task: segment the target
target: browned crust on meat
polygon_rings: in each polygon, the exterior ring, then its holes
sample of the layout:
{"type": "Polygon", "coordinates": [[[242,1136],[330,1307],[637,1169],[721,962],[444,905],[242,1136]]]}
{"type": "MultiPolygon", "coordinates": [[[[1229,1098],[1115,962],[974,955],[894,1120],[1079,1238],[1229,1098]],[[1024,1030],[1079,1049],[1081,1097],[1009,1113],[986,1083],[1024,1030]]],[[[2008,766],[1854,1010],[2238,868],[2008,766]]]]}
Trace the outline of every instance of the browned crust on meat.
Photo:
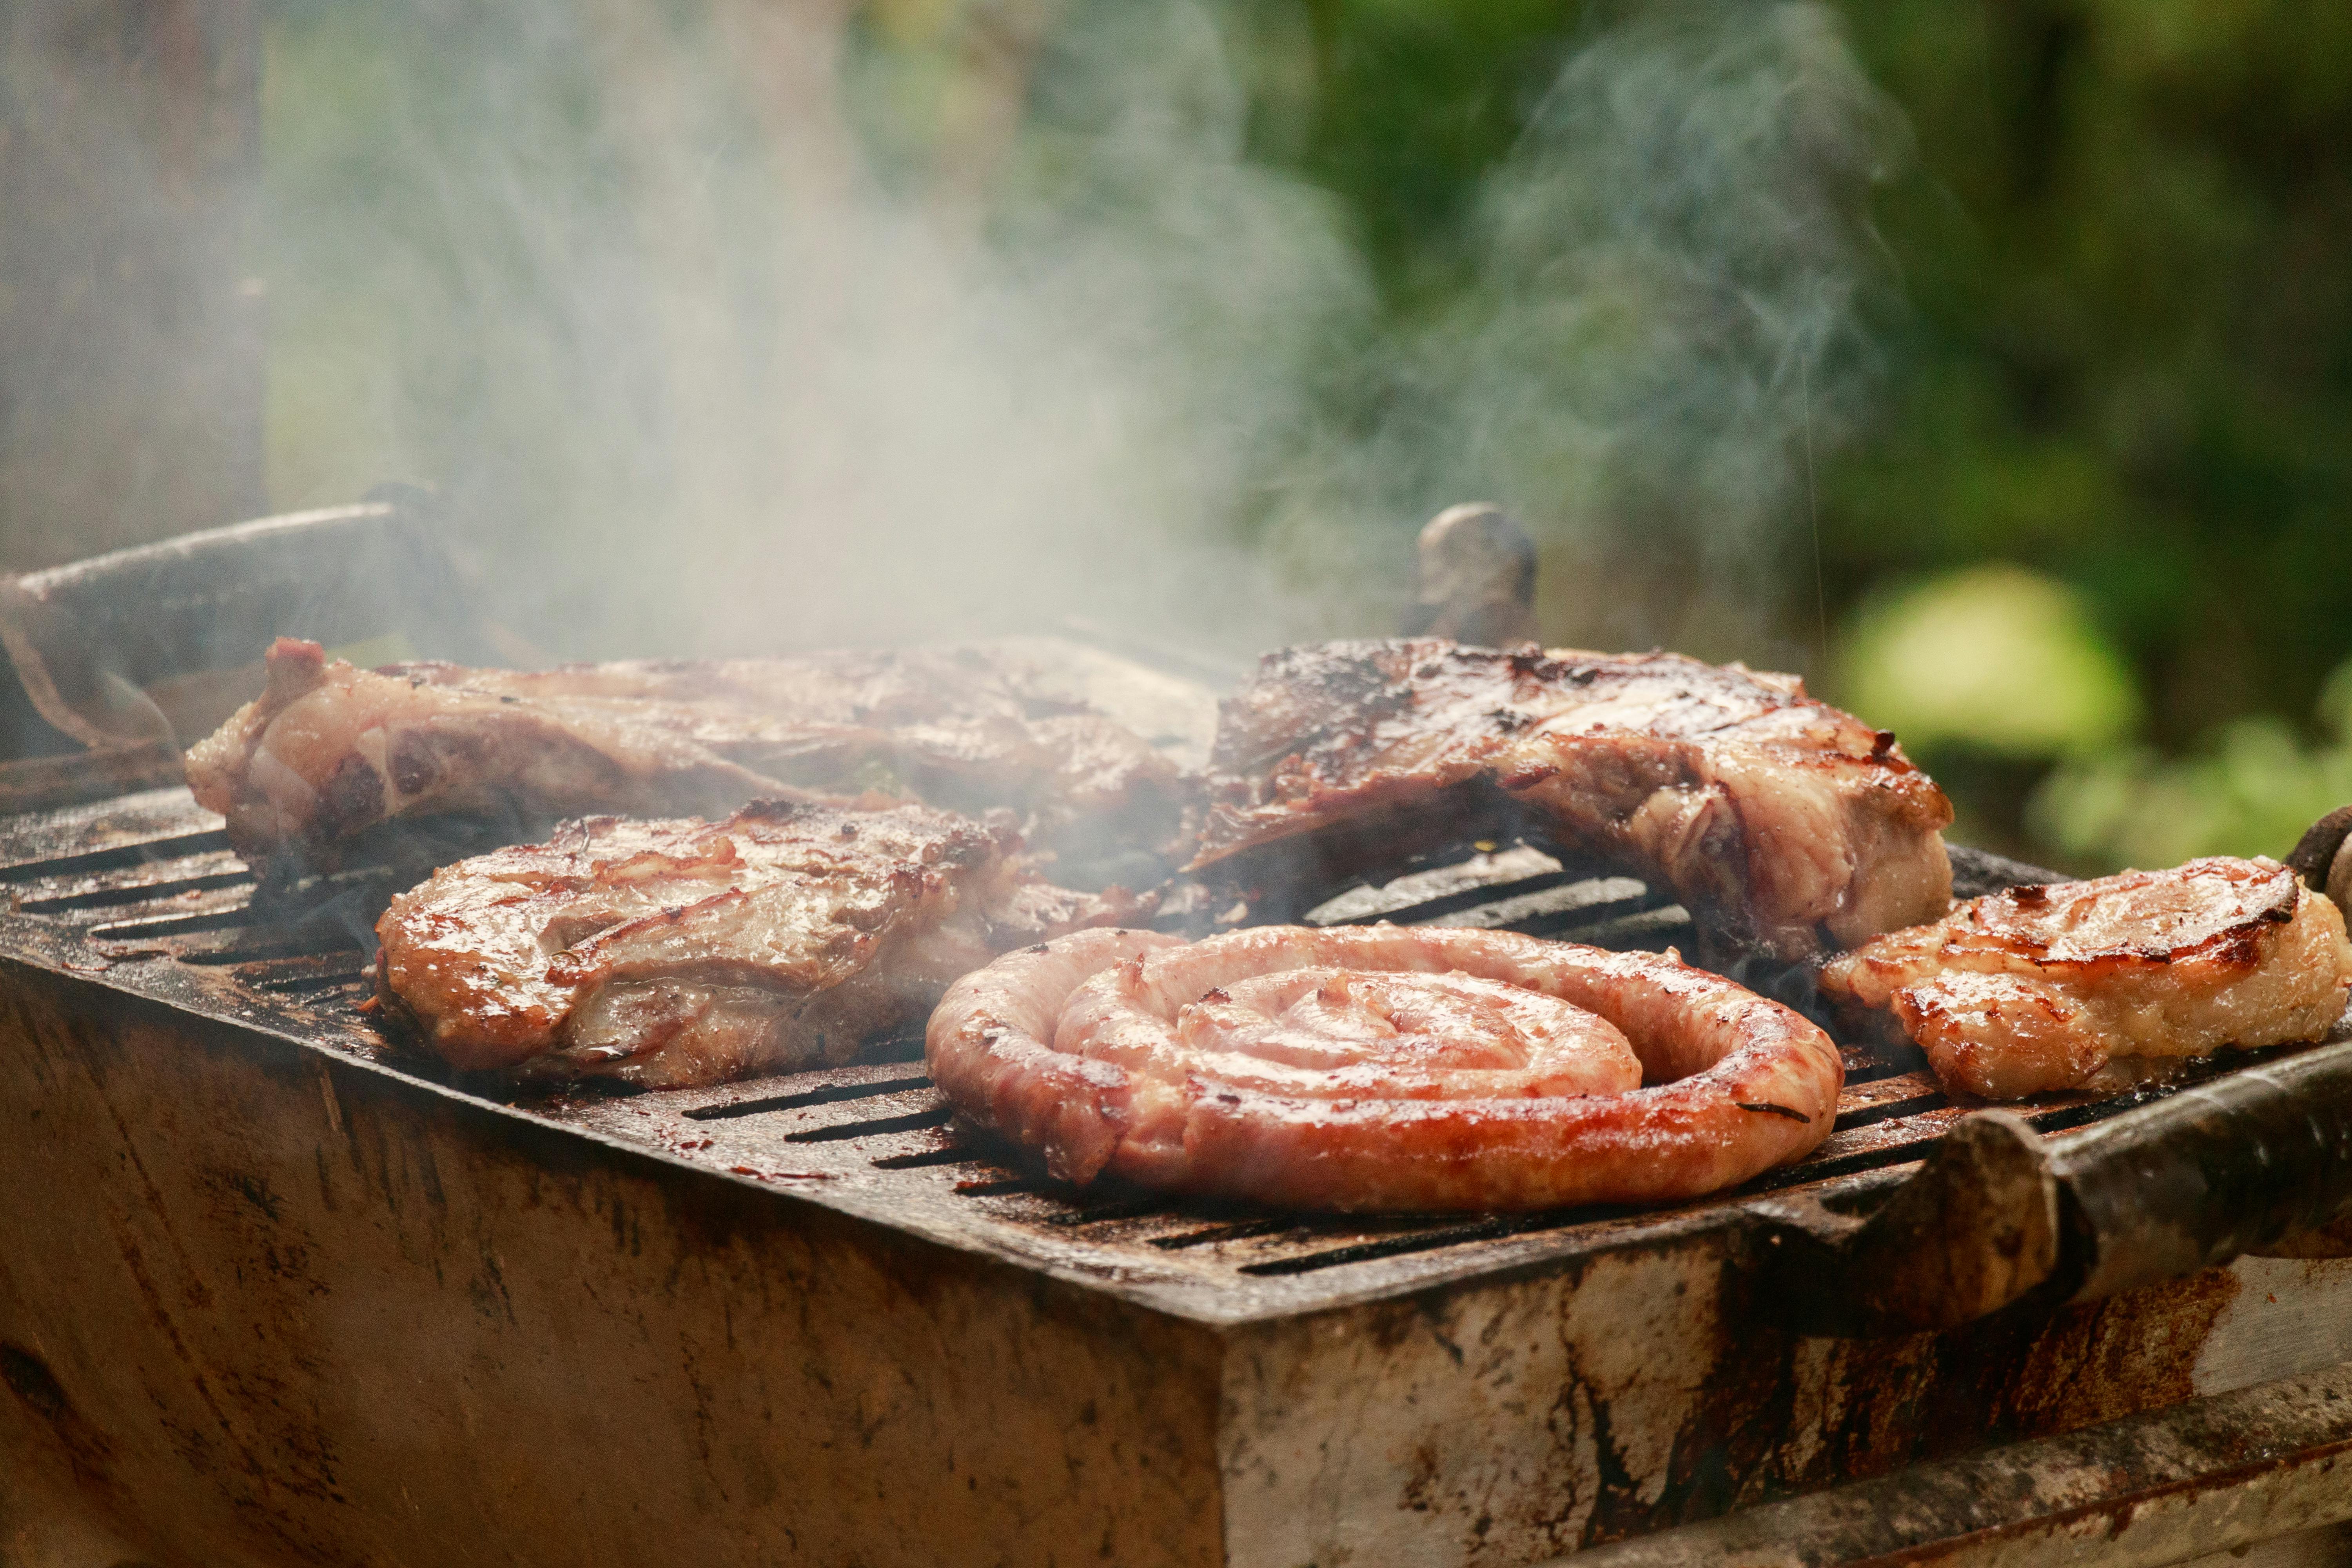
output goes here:
{"type": "Polygon", "coordinates": [[[394,901],[379,924],[378,993],[426,1047],[458,1068],[545,1079],[604,1076],[674,1086],[850,1059],[873,1036],[920,1016],[949,983],[1009,945],[1149,910],[1128,894],[1084,895],[1026,881],[1010,858],[1017,837],[920,806],[865,811],[763,800],[721,821],[629,822],[610,816],[566,824],[548,844],[507,848],[451,866],[394,901]]]}
{"type": "Polygon", "coordinates": [[[1828,963],[1820,976],[1823,994],[1858,1022],[1890,1021],[1924,1050],[1948,1089],[2002,1100],[2080,1084],[2115,1057],[2199,1055],[2226,1047],[2252,1047],[2318,1037],[2340,1017],[2352,979],[2352,953],[2338,910],[2277,862],[2211,857],[2163,871],[2129,871],[2091,881],[2021,887],[1964,903],[1936,923],[1886,934],[1828,963]]]}
{"type": "Polygon", "coordinates": [[[1025,666],[965,650],[815,654],[777,660],[621,663],[522,672],[419,662],[367,671],[326,658],[317,644],[282,637],[268,651],[266,692],[190,752],[187,777],[200,802],[226,816],[232,842],[254,862],[331,865],[345,842],[387,818],[443,814],[540,825],[580,813],[717,814],[761,795],[849,802],[876,784],[960,811],[1007,807],[1024,815],[1033,847],[1087,854],[1123,845],[1160,850],[1178,829],[1186,791],[1175,767],[1146,741],[1103,715],[1038,693],[1025,666]]]}
{"type": "Polygon", "coordinates": [[[1474,648],[1435,639],[1329,643],[1267,655],[1253,684],[1223,705],[1209,778],[1210,808],[1194,868],[1220,868],[1246,879],[1246,862],[1288,839],[1434,808],[1457,793],[1496,788],[1558,840],[1666,882],[1709,931],[1728,944],[1798,957],[1935,915],[1949,901],[1949,871],[1938,834],[1952,819],[1948,800],[1903,754],[1891,735],[1805,696],[1796,679],[1662,654],[1612,656],[1570,650],[1474,648]]]}

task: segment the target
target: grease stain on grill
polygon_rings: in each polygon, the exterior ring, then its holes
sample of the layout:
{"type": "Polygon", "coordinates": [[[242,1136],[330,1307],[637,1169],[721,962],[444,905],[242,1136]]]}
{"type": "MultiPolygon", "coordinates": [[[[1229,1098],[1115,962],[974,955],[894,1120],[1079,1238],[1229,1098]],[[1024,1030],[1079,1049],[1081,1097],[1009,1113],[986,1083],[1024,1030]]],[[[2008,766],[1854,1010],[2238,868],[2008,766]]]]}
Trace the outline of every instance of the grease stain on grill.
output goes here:
{"type": "Polygon", "coordinates": [[[78,1480],[87,1483],[103,1479],[114,1448],[103,1432],[81,1415],[46,1362],[27,1347],[0,1342],[0,1381],[28,1411],[47,1424],[58,1438],[78,1480]]]}
{"type": "Polygon", "coordinates": [[[1937,1091],[1840,1112],[1834,1124],[1834,1131],[1841,1132],[1949,1107],[1953,1103],[1946,1094],[1937,1091]]]}
{"type": "Polygon", "coordinates": [[[1024,1176],[1006,1177],[959,1182],[954,1189],[958,1195],[969,1197],[1044,1194],[1055,1192],[1058,1185],[1049,1178],[1024,1176]]]}
{"type": "Polygon", "coordinates": [[[39,914],[112,908],[251,885],[256,879],[252,872],[240,865],[231,869],[182,875],[177,877],[123,884],[112,884],[80,892],[20,899],[16,906],[22,912],[39,914]]]}

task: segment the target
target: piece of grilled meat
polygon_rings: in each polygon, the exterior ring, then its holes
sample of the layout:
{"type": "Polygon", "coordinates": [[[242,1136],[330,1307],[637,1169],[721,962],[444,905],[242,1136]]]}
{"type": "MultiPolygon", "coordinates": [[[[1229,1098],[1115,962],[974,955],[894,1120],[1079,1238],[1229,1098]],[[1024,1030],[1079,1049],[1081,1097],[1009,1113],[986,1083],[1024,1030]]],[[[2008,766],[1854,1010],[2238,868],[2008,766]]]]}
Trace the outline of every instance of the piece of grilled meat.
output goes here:
{"type": "Polygon", "coordinates": [[[1831,1133],[1844,1072],[1832,1038],[1793,1010],[1664,955],[1605,951],[1500,931],[1383,927],[1323,930],[1269,925],[1191,943],[1148,931],[1090,931],[1018,951],[955,983],[928,1025],[926,1056],[933,1079],[966,1118],[1039,1154],[1055,1177],[1084,1185],[1105,1174],[1144,1186],[1282,1206],[1359,1211],[1513,1210],[1679,1200],[1726,1188],[1811,1151],[1831,1133]]]}
{"type": "Polygon", "coordinates": [[[565,824],[549,843],[502,849],[447,867],[393,902],[379,922],[378,994],[431,1050],[459,1068],[546,1079],[607,1077],[649,1085],[696,1084],[849,1060],[874,1035],[924,1015],[951,981],[1003,951],[1089,925],[1139,918],[1149,910],[1123,894],[1087,895],[1025,880],[1009,857],[1019,842],[1010,832],[918,805],[867,812],[763,800],[716,823],[591,818],[565,824]]]}
{"type": "Polygon", "coordinates": [[[1819,979],[1824,994],[1851,1014],[1894,1024],[1922,1048],[1946,1088],[1993,1100],[2080,1085],[2115,1057],[2184,1057],[2320,1037],[2343,1016],[2352,970],[2344,919],[2329,899],[2300,885],[2294,871],[2269,860],[2212,858],[2162,871],[2133,871],[2089,881],[2020,887],[1963,903],[1940,921],[1884,935],[1827,963],[1819,979]]]}
{"type": "Polygon", "coordinates": [[[1559,843],[1671,887],[1715,949],[1796,959],[1941,914],[1949,903],[1950,873],[1939,831],[1952,820],[1948,801],[1885,733],[1805,695],[1798,679],[1661,654],[1614,656],[1570,650],[1497,650],[1423,639],[1342,642],[1292,648],[1265,657],[1253,683],[1223,705],[1209,779],[1210,808],[1195,869],[1210,868],[1244,886],[1296,874],[1299,841],[1350,838],[1391,858],[1406,836],[1468,826],[1499,808],[1559,843]]]}
{"type": "Polygon", "coordinates": [[[268,650],[267,691],[188,754],[188,778],[200,803],[226,816],[233,845],[257,864],[331,868],[346,841],[388,818],[441,816],[494,819],[517,837],[539,834],[562,816],[598,812],[651,815],[723,812],[756,796],[850,799],[873,792],[972,812],[1003,806],[1023,815],[1028,841],[1071,862],[1103,862],[1123,850],[1167,851],[1181,817],[1180,772],[1145,740],[1101,714],[1045,693],[1022,663],[967,649],[824,653],[768,661],[616,663],[523,672],[422,663],[365,670],[326,658],[317,644],[282,637],[268,650]]]}

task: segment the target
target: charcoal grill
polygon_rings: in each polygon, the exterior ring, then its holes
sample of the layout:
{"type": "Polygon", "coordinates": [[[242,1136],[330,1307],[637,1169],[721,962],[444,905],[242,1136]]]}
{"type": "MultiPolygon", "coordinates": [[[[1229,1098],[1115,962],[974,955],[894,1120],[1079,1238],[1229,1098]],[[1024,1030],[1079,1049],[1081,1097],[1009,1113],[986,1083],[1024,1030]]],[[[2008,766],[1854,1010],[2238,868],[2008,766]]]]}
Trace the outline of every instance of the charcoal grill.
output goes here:
{"type": "MultiPolygon", "coordinates": [[[[2352,1443],[2352,1261],[2236,1255],[2248,1244],[2322,1251],[2311,1172],[2345,1151],[2321,1137],[2288,1194],[2212,1160],[2196,1168],[2263,1218],[2147,1240],[2129,1257],[2070,1252],[2132,1204],[2067,1186],[2050,1268],[1936,1332],[1838,1315],[1832,1299],[1870,1259],[1865,1216],[1932,1189],[1936,1152],[1967,1115],[1914,1066],[1854,1046],[1835,1132],[1809,1160],[1725,1197],[1669,1211],[1386,1218],[1304,1216],[1059,1186],[964,1133],[922,1073],[918,1040],[877,1041],[876,1061],[713,1089],[523,1100],[450,1078],[389,1040],[370,1014],[365,921],[397,872],[364,864],[300,888],[263,891],[182,787],[121,788],[100,755],[85,784],[103,797],[0,819],[0,1169],[12,1200],[0,1206],[0,1550],[6,1561],[183,1563],[546,1562],[1523,1564],[1591,1547],[1638,1560],[2058,1562],[2093,1533],[2130,1562],[2169,1562],[2352,1519],[2352,1485],[2335,1468],[2352,1443]]],[[[1640,886],[1496,844],[1322,905],[1318,920],[1444,921],[1662,947],[1682,918],[1640,886]]],[[[2047,1096],[2022,1109],[2059,1171],[2142,1169],[2167,1181],[2248,1076],[2242,1057],[2121,1093],[2047,1096]]],[[[2342,1044],[2263,1057],[2260,1080],[2340,1105],[2342,1044]]],[[[360,531],[402,523],[383,506],[330,520],[360,531]]]]}

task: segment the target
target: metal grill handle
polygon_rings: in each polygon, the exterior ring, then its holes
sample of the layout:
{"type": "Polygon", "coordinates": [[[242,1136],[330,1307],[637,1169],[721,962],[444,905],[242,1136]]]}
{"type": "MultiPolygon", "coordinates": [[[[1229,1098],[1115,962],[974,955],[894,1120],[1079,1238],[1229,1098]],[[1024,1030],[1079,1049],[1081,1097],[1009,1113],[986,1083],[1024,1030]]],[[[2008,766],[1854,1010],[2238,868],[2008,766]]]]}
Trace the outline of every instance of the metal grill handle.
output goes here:
{"type": "Polygon", "coordinates": [[[2071,1299],[2085,1301],[2224,1263],[2244,1254],[2287,1250],[2305,1256],[2335,1251],[2323,1233],[2352,1206],[2352,1040],[2278,1062],[2246,1068],[2061,1140],[2053,1153],[2066,1209],[2067,1250],[2081,1277],[2071,1299]]]}
{"type": "Polygon", "coordinates": [[[2251,1067],[2055,1140],[2044,1140],[2011,1112],[1984,1110],[1960,1121],[1912,1178],[1865,1218],[1842,1215],[1803,1197],[1758,1205],[1777,1258],[1775,1293],[1802,1332],[1849,1337],[1952,1329],[2031,1297],[2042,1305],[2087,1301],[2225,1264],[2243,1255],[2337,1256],[2352,1254],[2352,1041],[2341,1041],[2287,1060],[2251,1067]]]}

